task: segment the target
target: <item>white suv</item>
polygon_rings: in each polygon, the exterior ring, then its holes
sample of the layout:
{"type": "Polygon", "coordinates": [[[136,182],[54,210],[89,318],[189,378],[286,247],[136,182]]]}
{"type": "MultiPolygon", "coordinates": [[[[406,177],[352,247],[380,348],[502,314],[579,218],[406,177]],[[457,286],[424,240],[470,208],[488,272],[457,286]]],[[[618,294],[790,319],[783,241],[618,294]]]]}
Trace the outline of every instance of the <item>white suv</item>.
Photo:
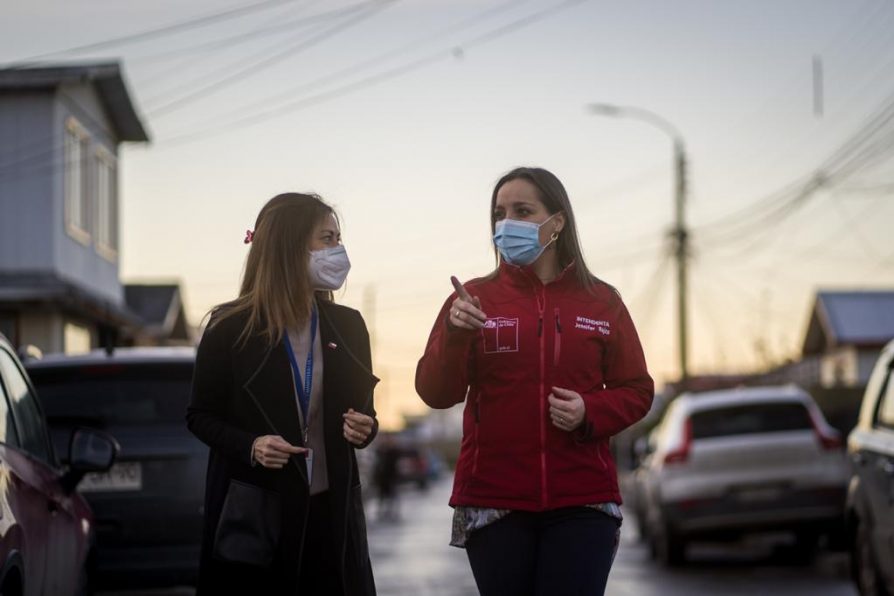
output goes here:
{"type": "Polygon", "coordinates": [[[848,475],[847,463],[839,433],[830,427],[810,395],[794,385],[723,390],[682,395],[672,402],[652,436],[651,445],[640,470],[645,510],[646,531],[655,556],[669,565],[684,562],[687,541],[698,538],[731,539],[753,532],[785,530],[795,532],[799,554],[812,555],[823,532],[838,531],[842,523],[848,475]]]}

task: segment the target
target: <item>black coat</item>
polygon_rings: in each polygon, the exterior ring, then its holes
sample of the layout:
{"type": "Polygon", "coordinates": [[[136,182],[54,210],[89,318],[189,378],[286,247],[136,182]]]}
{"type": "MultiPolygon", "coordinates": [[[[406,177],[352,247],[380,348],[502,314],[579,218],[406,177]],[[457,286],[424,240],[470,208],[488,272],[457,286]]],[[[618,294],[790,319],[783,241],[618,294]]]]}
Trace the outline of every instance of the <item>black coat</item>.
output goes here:
{"type": "MultiPolygon", "coordinates": [[[[303,460],[294,459],[279,471],[251,465],[252,442],[261,435],[278,434],[293,445],[303,445],[290,363],[283,342],[271,347],[261,335],[250,337],[244,345],[236,345],[248,317],[243,314],[226,318],[206,331],[199,345],[187,421],[190,431],[211,448],[206,484],[204,530],[198,594],[253,593],[300,595],[298,582],[302,549],[315,547],[304,543],[304,529],[308,506],[309,490],[303,460]],[[281,505],[281,534],[273,563],[267,568],[222,561],[212,553],[223,504],[232,480],[275,493],[281,505]]],[[[337,552],[342,553],[342,579],[347,596],[375,595],[374,581],[368,555],[366,528],[354,447],[343,438],[343,415],[350,407],[376,418],[371,395],[378,380],[372,373],[368,331],[359,312],[330,302],[319,301],[320,320],[319,330],[323,354],[323,415],[333,537],[337,552]]],[[[377,422],[367,444],[373,439],[378,428],[377,422]]]]}

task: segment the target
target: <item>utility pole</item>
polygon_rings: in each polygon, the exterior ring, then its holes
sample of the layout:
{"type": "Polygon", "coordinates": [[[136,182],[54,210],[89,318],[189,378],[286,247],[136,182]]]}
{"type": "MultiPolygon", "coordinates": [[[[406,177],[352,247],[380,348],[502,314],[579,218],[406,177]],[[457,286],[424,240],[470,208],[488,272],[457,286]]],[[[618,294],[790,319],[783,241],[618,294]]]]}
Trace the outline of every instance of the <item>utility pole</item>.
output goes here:
{"type": "Polygon", "coordinates": [[[673,251],[677,269],[677,290],[678,348],[680,375],[680,380],[684,388],[689,377],[688,354],[689,349],[688,332],[688,284],[689,232],[685,222],[685,211],[688,191],[687,172],[687,161],[683,137],[669,121],[651,111],[636,107],[598,103],[587,106],[591,112],[600,115],[616,117],[630,117],[655,126],[670,136],[673,144],[674,188],[674,223],[670,234],[673,241],[673,251]]]}
{"type": "Polygon", "coordinates": [[[675,204],[674,249],[677,268],[678,330],[678,347],[681,381],[684,385],[689,378],[688,357],[688,272],[687,263],[689,256],[689,238],[685,220],[685,210],[687,194],[687,179],[685,150],[681,138],[674,138],[675,189],[675,204]]]}

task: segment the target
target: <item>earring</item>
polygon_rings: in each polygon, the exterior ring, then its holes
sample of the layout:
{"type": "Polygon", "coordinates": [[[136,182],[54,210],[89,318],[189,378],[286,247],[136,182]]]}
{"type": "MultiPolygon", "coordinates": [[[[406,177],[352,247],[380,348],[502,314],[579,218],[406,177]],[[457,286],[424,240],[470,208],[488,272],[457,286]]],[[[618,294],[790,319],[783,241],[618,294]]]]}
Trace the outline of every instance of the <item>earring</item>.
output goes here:
{"type": "Polygon", "coordinates": [[[558,239],[559,235],[559,233],[555,231],[551,234],[550,240],[551,239],[552,242],[554,242],[558,239]]]}

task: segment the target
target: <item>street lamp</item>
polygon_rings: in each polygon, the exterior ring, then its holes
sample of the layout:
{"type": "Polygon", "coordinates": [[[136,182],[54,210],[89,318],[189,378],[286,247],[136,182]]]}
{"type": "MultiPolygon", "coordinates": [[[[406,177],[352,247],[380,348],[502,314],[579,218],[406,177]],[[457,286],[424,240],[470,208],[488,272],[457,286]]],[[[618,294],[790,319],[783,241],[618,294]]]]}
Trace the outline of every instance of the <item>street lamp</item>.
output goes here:
{"type": "Polygon", "coordinates": [[[687,309],[688,297],[687,280],[688,232],[685,223],[685,203],[687,190],[685,146],[682,136],[676,127],[666,120],[653,112],[641,108],[600,103],[588,104],[587,109],[592,113],[598,115],[623,118],[631,118],[648,123],[669,135],[672,141],[675,178],[674,200],[675,204],[675,221],[672,233],[677,271],[679,360],[680,364],[681,380],[684,384],[688,378],[688,328],[687,309]]]}

